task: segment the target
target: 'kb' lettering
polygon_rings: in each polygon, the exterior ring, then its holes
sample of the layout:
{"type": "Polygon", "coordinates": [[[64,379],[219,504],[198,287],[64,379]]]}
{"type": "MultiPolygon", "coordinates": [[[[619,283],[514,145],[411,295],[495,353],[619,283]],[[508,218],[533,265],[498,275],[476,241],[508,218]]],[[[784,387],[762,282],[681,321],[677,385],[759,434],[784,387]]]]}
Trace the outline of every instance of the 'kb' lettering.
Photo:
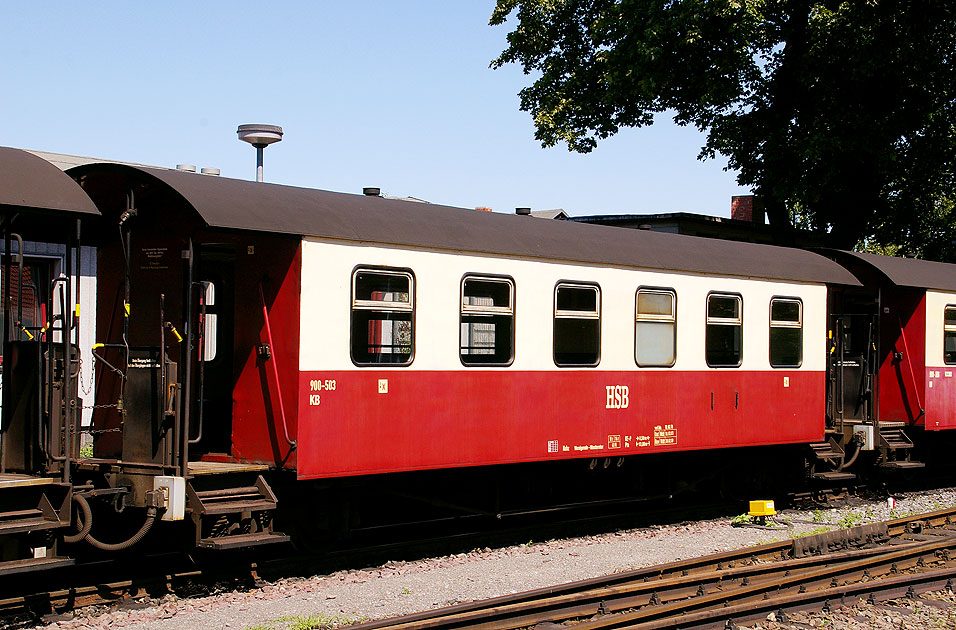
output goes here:
{"type": "Polygon", "coordinates": [[[629,388],[625,385],[612,385],[606,387],[607,402],[606,409],[624,409],[628,407],[629,403],[629,388]]]}

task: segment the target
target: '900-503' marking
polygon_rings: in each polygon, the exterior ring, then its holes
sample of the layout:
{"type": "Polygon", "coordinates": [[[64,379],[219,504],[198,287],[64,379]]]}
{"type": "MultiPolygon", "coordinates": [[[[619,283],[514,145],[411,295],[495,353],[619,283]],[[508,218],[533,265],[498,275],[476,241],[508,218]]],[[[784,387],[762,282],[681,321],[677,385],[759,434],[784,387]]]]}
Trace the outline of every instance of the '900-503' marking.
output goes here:
{"type": "MultiPolygon", "coordinates": [[[[310,389],[312,392],[323,391],[334,391],[336,388],[336,381],[331,379],[329,380],[324,380],[312,379],[310,382],[310,389]]],[[[309,394],[309,406],[317,406],[321,404],[321,398],[320,394],[314,393],[309,394]]]]}

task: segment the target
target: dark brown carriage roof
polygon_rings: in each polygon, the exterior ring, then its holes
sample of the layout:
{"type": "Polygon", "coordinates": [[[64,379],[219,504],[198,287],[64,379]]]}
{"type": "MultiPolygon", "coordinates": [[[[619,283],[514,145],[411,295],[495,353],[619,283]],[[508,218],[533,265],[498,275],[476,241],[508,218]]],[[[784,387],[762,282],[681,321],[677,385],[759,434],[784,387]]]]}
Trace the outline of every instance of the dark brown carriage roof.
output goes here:
{"type": "Polygon", "coordinates": [[[836,260],[848,256],[859,260],[876,269],[895,285],[947,291],[956,291],[956,265],[946,263],[916,259],[895,257],[858,252],[841,251],[833,253],[836,260]]]}
{"type": "Polygon", "coordinates": [[[332,192],[152,168],[97,164],[70,170],[77,175],[107,168],[131,169],[160,180],[184,198],[210,227],[310,236],[361,242],[609,265],[794,281],[860,285],[853,275],[822,255],[795,249],[532,218],[361,195],[332,192]]]}
{"type": "Polygon", "coordinates": [[[73,179],[51,163],[26,151],[7,147],[0,147],[0,208],[7,208],[19,210],[51,210],[88,215],[96,215],[100,214],[93,202],[73,179]]]}

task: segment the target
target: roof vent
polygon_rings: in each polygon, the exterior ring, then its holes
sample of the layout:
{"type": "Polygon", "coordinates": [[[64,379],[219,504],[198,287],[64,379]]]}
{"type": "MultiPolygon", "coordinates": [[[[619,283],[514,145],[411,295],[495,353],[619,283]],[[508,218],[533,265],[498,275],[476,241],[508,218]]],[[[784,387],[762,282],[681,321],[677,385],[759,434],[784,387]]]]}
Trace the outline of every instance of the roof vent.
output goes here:
{"type": "Polygon", "coordinates": [[[531,208],[529,207],[517,207],[515,210],[515,214],[518,215],[526,216],[527,215],[531,215],[531,208]]]}
{"type": "Polygon", "coordinates": [[[200,172],[205,175],[218,176],[221,174],[220,169],[211,167],[203,167],[200,172]]]}
{"type": "Polygon", "coordinates": [[[368,196],[376,197],[381,196],[381,189],[377,187],[363,187],[363,195],[368,196]]]}
{"type": "Polygon", "coordinates": [[[196,166],[191,164],[177,164],[176,169],[181,171],[195,173],[196,171],[196,166]]]}

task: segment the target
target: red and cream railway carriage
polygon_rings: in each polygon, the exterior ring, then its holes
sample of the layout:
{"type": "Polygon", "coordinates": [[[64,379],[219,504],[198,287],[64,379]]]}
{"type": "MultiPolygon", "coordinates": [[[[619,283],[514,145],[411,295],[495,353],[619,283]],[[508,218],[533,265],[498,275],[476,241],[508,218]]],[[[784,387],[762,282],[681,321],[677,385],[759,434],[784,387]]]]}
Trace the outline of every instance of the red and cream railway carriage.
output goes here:
{"type": "MultiPolygon", "coordinates": [[[[191,433],[203,436],[189,452],[212,461],[238,461],[292,468],[304,479],[558,459],[623,457],[642,453],[817,442],[823,439],[826,395],[828,286],[859,284],[844,268],[817,254],[797,250],[581,225],[157,170],[96,166],[74,172],[104,213],[110,238],[131,189],[138,213],[125,224],[131,236],[129,345],[148,346],[160,343],[160,320],[186,328],[185,251],[193,251],[193,282],[205,300],[205,326],[193,334],[207,356],[191,369],[191,433]],[[164,315],[157,295],[165,294],[164,315]]],[[[125,306],[115,291],[100,290],[100,331],[114,331],[105,344],[119,345],[125,306]]],[[[100,269],[114,269],[121,286],[123,261],[107,241],[100,248],[100,269]]],[[[172,361],[187,362],[177,345],[169,350],[172,361]]]]}

